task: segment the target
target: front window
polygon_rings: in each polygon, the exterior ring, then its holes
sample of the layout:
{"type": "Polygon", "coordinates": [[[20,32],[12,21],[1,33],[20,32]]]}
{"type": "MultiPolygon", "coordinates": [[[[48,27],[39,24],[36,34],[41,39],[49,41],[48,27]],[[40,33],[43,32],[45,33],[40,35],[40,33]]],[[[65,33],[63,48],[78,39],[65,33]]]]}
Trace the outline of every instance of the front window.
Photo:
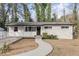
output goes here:
{"type": "Polygon", "coordinates": [[[25,27],[25,31],[27,31],[27,27],[25,27]]]}
{"type": "Polygon", "coordinates": [[[52,26],[46,26],[43,28],[47,29],[52,28],[52,26]]]}
{"type": "Polygon", "coordinates": [[[61,26],[62,29],[69,28],[69,26],[61,26]]]}
{"type": "Polygon", "coordinates": [[[25,27],[25,31],[35,31],[36,28],[34,27],[25,27]]]}
{"type": "Polygon", "coordinates": [[[29,31],[33,30],[32,29],[32,27],[29,27],[29,31]]]}
{"type": "Polygon", "coordinates": [[[14,27],[14,32],[18,31],[18,27],[14,27]]]}

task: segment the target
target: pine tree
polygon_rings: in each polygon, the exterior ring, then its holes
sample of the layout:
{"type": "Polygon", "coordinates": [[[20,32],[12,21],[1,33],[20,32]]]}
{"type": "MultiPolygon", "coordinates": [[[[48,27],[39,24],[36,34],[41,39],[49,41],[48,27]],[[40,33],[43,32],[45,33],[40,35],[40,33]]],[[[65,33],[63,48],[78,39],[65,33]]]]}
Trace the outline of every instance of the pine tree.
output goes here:
{"type": "Polygon", "coordinates": [[[17,5],[18,4],[14,3],[12,5],[11,3],[12,11],[12,21],[10,22],[18,22],[17,11],[17,5]]]}
{"type": "Polygon", "coordinates": [[[47,6],[47,12],[46,10],[47,14],[47,20],[48,22],[52,21],[51,18],[51,3],[48,3],[47,6]]]}
{"type": "Polygon", "coordinates": [[[24,16],[25,22],[29,22],[30,20],[30,15],[31,17],[30,12],[28,8],[27,4],[23,4],[25,3],[21,4],[23,5],[23,11],[24,9],[23,13],[24,11],[24,16]]]}

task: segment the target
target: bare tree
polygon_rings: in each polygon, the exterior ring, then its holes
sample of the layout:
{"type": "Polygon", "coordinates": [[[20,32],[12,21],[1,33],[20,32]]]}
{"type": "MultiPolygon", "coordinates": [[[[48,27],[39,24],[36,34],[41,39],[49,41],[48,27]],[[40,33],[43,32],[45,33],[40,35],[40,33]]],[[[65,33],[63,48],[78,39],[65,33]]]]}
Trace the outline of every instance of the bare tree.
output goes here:
{"type": "Polygon", "coordinates": [[[53,14],[53,19],[55,20],[52,20],[56,22],[57,21],[57,17],[56,13],[53,14]]]}
{"type": "Polygon", "coordinates": [[[63,6],[63,12],[64,18],[64,22],[66,22],[66,18],[65,9],[63,6]]]}

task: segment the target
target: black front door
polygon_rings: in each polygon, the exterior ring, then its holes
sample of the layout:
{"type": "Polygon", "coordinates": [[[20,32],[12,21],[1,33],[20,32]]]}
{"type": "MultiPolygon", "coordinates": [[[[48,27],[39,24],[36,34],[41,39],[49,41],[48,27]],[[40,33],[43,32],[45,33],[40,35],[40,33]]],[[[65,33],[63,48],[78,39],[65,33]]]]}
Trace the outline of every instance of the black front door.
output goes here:
{"type": "Polygon", "coordinates": [[[41,35],[40,34],[41,27],[37,27],[37,35],[41,35]]]}

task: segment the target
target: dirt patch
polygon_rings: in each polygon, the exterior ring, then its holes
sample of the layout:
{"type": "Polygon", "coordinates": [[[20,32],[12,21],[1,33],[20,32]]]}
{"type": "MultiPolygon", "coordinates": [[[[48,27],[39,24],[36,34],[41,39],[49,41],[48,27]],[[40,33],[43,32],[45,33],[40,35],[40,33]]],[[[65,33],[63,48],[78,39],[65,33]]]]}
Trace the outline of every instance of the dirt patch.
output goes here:
{"type": "Polygon", "coordinates": [[[37,48],[38,44],[37,46],[37,42],[36,44],[34,39],[23,39],[19,41],[10,45],[11,50],[5,54],[1,54],[0,52],[0,55],[4,55],[8,56],[18,54],[23,52],[27,52],[33,49],[37,48]]]}
{"type": "Polygon", "coordinates": [[[53,48],[54,46],[54,50],[48,55],[51,56],[79,56],[79,40],[78,39],[74,40],[51,40],[47,39],[49,40],[44,40],[46,41],[52,45],[53,48]]]}

